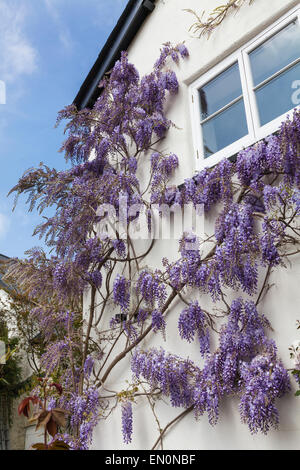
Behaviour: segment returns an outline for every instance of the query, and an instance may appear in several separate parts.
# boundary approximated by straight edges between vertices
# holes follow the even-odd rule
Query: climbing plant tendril
[[[198,37],[205,36],[209,37],[213,31],[217,28],[230,13],[234,11],[238,11],[243,4],[248,3],[250,6],[255,0],[229,0],[226,4],[217,6],[205,19],[205,12],[204,10],[200,16],[195,10],[187,9],[183,10],[190,13],[194,16],[196,20],[190,28],[190,31],[197,35]]]

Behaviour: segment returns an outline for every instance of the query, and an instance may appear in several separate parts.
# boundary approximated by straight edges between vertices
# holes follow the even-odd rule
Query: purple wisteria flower
[[[167,295],[166,291],[166,287],[161,280],[158,272],[154,272],[154,273],[146,271],[142,271],[139,276],[136,287],[137,291],[142,297],[146,303],[152,306],[157,302],[159,306],[163,305]]]
[[[118,274],[115,279],[114,281],[113,288],[114,302],[122,307],[121,308],[121,309],[124,314],[128,309],[130,301],[130,280],[126,279],[125,277]]]
[[[84,365],[84,371],[85,377],[89,378],[92,372],[94,365],[94,361],[93,357],[89,355],[86,359]]]
[[[122,403],[122,408],[121,406],[122,414],[122,427],[123,439],[126,444],[130,443],[132,441],[132,437],[133,427],[132,428],[133,421],[132,406],[132,402],[129,400],[125,401],[127,402]]]
[[[249,426],[251,433],[256,433],[260,431],[266,435],[271,427],[277,428],[279,423],[279,416],[278,411],[275,405],[275,400],[290,391],[290,382],[288,374],[282,363],[271,356],[265,355],[255,356],[251,363],[243,363],[240,369],[241,377],[244,387],[240,403],[240,412],[242,420]]]
[[[251,301],[244,301],[240,298],[233,301],[227,323],[222,327],[220,335],[219,346],[213,354],[208,350],[202,370],[192,362],[161,350],[152,349],[148,351],[136,350],[133,355],[131,365],[134,377],[138,379],[142,377],[148,381],[151,386],[159,386],[164,394],[170,397],[171,404],[175,406],[194,407],[196,417],[207,412],[210,424],[215,425],[218,421],[220,403],[223,397],[235,394],[241,396],[240,411],[242,420],[248,425],[251,432],[267,432],[271,426],[276,426],[278,422],[278,411],[276,407],[276,399],[286,394],[290,389],[288,373],[277,356],[276,348],[273,342],[266,337],[265,328],[270,326],[268,320],[257,311],[255,304]],[[191,340],[194,336],[192,326],[199,317],[203,321],[200,306],[196,303],[192,303],[189,308],[182,312],[179,325],[181,333],[186,339]]]
[[[79,428],[79,435],[78,439],[72,439],[74,448],[78,450],[87,450],[91,442],[93,431],[99,420],[98,411],[100,402],[98,389],[91,387],[86,389],[82,395],[80,395],[73,393],[65,404],[66,409],[70,412],[70,425],[73,430]]]
[[[184,309],[181,313],[179,317],[178,326],[181,338],[182,338],[190,342],[195,339],[194,338],[197,333],[200,345],[200,352],[202,356],[203,356],[210,351],[210,339],[209,330],[207,326],[206,318],[204,313],[200,307],[197,301],[190,303],[188,308]]]

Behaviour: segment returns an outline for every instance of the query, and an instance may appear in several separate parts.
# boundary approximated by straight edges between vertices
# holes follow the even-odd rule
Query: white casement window
[[[213,68],[190,85],[194,139],[197,150],[198,168],[214,165],[223,158],[232,156],[243,148],[250,145],[277,130],[281,123],[292,110],[300,104],[300,9],[298,8],[269,28],[252,41]]]

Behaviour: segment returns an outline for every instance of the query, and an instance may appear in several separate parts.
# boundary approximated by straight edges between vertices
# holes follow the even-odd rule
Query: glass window
[[[287,114],[300,103],[300,8],[295,9],[272,27],[268,29],[264,35],[252,41],[234,53],[230,58],[225,60],[223,69],[218,65],[218,72],[209,71],[192,85],[193,106],[197,108],[195,115],[198,121],[194,128],[197,135],[195,141],[199,143],[201,157],[206,159],[214,154],[218,154],[216,158],[211,159],[213,165],[220,158],[229,157],[228,146],[237,150],[254,143],[268,134],[277,130]],[[196,130],[201,128],[201,133]],[[239,144],[232,146],[235,142]]]
[[[300,78],[300,66],[299,62],[300,56],[300,27],[298,21],[294,21],[288,25],[261,45],[252,51],[249,55],[260,121],[260,125],[264,125],[292,109],[297,104],[293,98],[295,89],[293,87],[294,82]]]
[[[202,120],[213,114],[238,97],[242,95],[242,90],[238,64],[236,63],[223,72],[200,89],[199,92],[201,115]]]
[[[263,125],[282,115],[290,110],[298,104],[294,97],[295,97],[295,90],[292,85],[300,79],[300,62],[298,64],[284,72],[260,88],[256,92],[256,96],[261,125]]]
[[[254,84],[255,87],[274,74],[297,59],[299,58],[300,46],[300,30],[299,23],[295,21],[273,36],[255,49],[249,54]]]
[[[247,125],[238,64],[237,62],[199,89],[200,110],[203,139],[204,158],[206,158],[239,139],[247,134]]]
[[[213,118],[205,122],[202,126],[204,150],[204,158],[206,158],[243,137],[248,134],[243,98]]]

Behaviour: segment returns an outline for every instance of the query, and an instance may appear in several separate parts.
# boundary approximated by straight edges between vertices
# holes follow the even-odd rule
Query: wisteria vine
[[[48,430],[54,441],[64,441],[71,449],[87,449],[91,444],[94,429],[120,407],[124,442],[129,444],[134,438],[133,414],[136,399],[147,399],[158,423],[154,401],[161,396],[169,397],[171,406],[194,412],[196,418],[207,413],[210,424],[215,425],[219,418],[221,401],[226,396],[238,396],[241,419],[252,433],[268,431],[279,424],[278,399],[290,391],[289,375],[279,357],[275,343],[270,339],[271,321],[260,309],[262,299],[268,290],[271,272],[282,267],[286,258],[299,254],[300,170],[300,113],[296,111],[291,119],[286,120],[276,134],[240,152],[235,161],[223,160],[212,168],[206,168],[187,180],[180,187],[174,186],[172,178],[183,157],[160,150],[160,144],[173,124],[165,115],[166,102],[171,103],[180,87],[171,65],[180,66],[180,61],[190,56],[184,44],[173,47],[169,43],[164,45],[151,73],[141,78],[125,53],[99,85],[101,93],[93,108],[80,111],[70,105],[59,114],[59,121],[67,119],[67,138],[62,148],[71,169],[59,172],[44,165],[28,171],[11,191],[18,195],[27,193],[31,211],[35,206],[41,212],[50,205],[55,207],[55,214],[37,227],[35,233],[44,239],[53,254],[48,257],[41,248],[33,248],[23,260],[16,259],[10,264],[6,277],[16,282],[32,304],[31,315],[43,335],[44,347],[39,374],[59,384],[61,392],[49,406],[64,410],[69,422],[64,430],[60,423]],[[96,228],[108,219],[107,207],[113,208],[118,219],[124,216],[120,202],[123,198],[151,216],[152,204],[203,205],[204,214],[217,210],[214,236],[204,240],[191,233],[184,233],[179,244],[179,258],[175,261],[164,258],[160,266],[151,267],[151,255],[158,241],[146,240],[142,254],[137,250],[129,231],[137,216],[125,213],[125,236],[115,229],[111,235]],[[197,363],[161,349],[145,349],[143,340],[158,332],[166,336],[168,313],[176,301],[183,303],[178,319],[178,341],[198,341],[199,359]],[[132,382],[123,390],[114,391],[107,388],[107,380],[114,368],[125,358],[131,356]],[[206,296],[219,306],[219,316],[206,310],[203,306]],[[39,397],[41,392],[37,386],[31,396]],[[165,432],[159,425],[160,443]],[[259,282],[259,273],[263,273],[264,283]],[[213,346],[212,337],[217,338],[217,347]],[[194,294],[187,299],[187,289]]]

